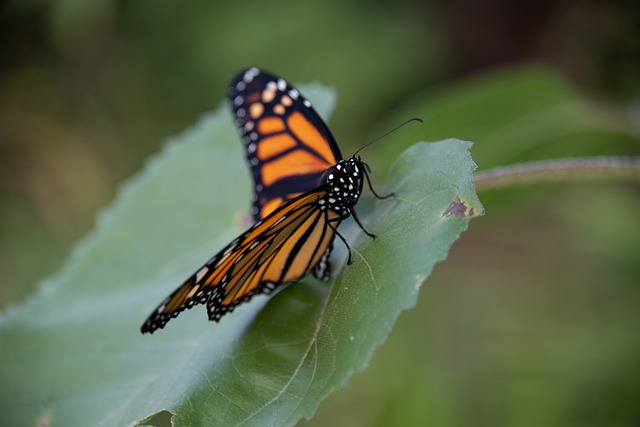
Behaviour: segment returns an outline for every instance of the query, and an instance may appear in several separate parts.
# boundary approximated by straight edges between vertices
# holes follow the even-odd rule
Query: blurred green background
[[[148,156],[158,150],[166,137],[180,132],[224,100],[228,78],[239,69],[256,64],[295,82],[316,80],[336,88],[339,100],[330,125],[345,155],[404,119],[420,115],[426,124],[404,129],[362,152],[380,183],[393,158],[411,143],[454,137],[476,141],[473,155],[481,169],[528,160],[585,155],[640,155],[640,5],[633,1],[438,1],[266,2],[150,1],[0,1],[0,306],[13,304],[35,289],[37,281],[59,268],[76,240],[91,229],[96,213],[114,197],[119,183],[139,170]],[[353,377],[346,389],[332,394],[319,410],[311,425],[607,425],[640,425],[640,245],[636,214],[640,209],[640,185],[627,182],[540,185],[480,193],[488,215],[475,221],[425,285],[417,309],[405,313],[367,371]]]

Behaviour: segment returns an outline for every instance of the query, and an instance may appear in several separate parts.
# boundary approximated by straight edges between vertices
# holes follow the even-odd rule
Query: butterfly
[[[351,215],[366,234],[374,238],[362,225],[354,209],[360,197],[365,178],[375,197],[386,198],[394,195],[380,196],[374,192],[368,175],[370,169],[356,154],[347,160],[343,159],[338,146],[328,127],[301,93],[281,78],[256,68],[250,68],[237,74],[230,83],[228,94],[235,121],[243,142],[255,189],[252,210],[255,224],[209,260],[158,306],[141,327],[141,333],[152,333],[183,311],[199,304],[206,304],[209,319],[216,322],[240,304],[261,293],[268,294],[280,286],[312,273],[317,279],[326,280],[332,275],[329,261],[335,236],[339,237],[348,248],[348,264],[351,264],[351,251],[346,241],[337,231],[338,225]]]

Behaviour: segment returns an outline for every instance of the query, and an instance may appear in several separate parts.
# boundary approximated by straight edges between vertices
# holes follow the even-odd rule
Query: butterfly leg
[[[371,184],[369,183],[371,191],[377,199],[382,200],[390,198],[395,196],[395,192],[392,192],[386,195],[382,196],[381,196],[375,192],[371,186]]]
[[[351,249],[349,245],[345,239],[330,222],[326,223],[329,225],[336,235],[340,238],[347,248],[348,252],[348,258],[347,265],[350,265],[352,262],[352,258]]]
[[[371,170],[367,163],[363,163],[365,167],[365,172],[364,174],[369,187],[371,191],[374,195],[376,198],[381,200],[389,198],[395,196],[395,192],[382,196],[379,195],[374,189],[372,185],[369,177],[369,173],[371,173]]]
[[[366,235],[370,236],[373,239],[377,238],[376,237],[376,235],[371,233],[366,230],[360,221],[355,211],[350,209],[350,213],[356,222]]]

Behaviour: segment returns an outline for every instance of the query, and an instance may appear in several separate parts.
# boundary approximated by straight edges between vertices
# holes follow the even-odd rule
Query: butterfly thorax
[[[328,194],[320,201],[321,209],[330,209],[342,216],[347,215],[351,212],[351,208],[356,204],[360,196],[363,185],[363,177],[364,165],[359,158],[351,158],[347,160],[341,160],[334,166],[328,169],[323,177],[325,183],[329,188]]]

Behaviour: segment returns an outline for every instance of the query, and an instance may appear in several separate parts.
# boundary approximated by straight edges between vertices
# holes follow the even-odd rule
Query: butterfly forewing
[[[237,125],[245,145],[247,158],[253,175],[255,188],[255,199],[253,205],[253,214],[256,221],[265,217],[279,206],[300,194],[312,190],[320,185],[322,176],[326,170],[342,159],[341,152],[326,125],[304,97],[284,80],[263,71],[254,68],[239,73],[232,81],[229,88],[229,96]]]

